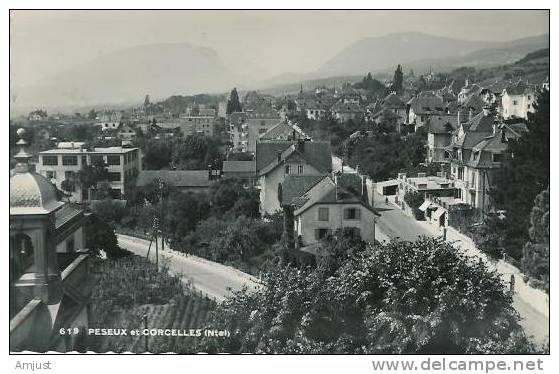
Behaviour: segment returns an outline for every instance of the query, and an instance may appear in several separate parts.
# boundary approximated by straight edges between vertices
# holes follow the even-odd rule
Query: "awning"
[[[419,210],[423,211],[424,213],[431,204],[431,201],[427,200],[425,200],[421,206],[420,205]]]
[[[438,208],[437,210],[432,213],[432,217],[430,218],[437,220],[435,219],[439,219],[445,212],[446,214],[446,210],[442,208]]]

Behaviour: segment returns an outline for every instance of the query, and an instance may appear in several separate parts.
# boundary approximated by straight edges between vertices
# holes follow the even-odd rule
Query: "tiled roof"
[[[277,154],[283,152],[295,142],[289,141],[265,141],[261,142],[256,142],[256,170],[259,171],[268,165],[277,158]]]
[[[332,111],[340,113],[363,113],[366,111],[358,105],[350,102],[348,103],[344,103],[344,102],[340,100],[332,107]]]
[[[444,105],[443,101],[440,97],[433,95],[424,95],[413,98],[409,101],[409,105],[415,114],[426,113],[440,112],[444,111]]]
[[[388,109],[404,109],[406,106],[404,102],[403,102],[396,94],[392,93],[390,94],[384,98],[382,105],[383,108]]]
[[[276,125],[260,136],[260,139],[265,140],[274,140],[276,139],[287,140],[287,138],[292,136],[294,131],[296,134],[296,138],[306,138],[308,137],[298,126],[283,122],[281,122]]]
[[[520,80],[517,84],[513,85],[511,85],[505,88],[507,94],[512,95],[522,95],[532,93],[534,92],[534,88],[521,81]]]
[[[75,217],[80,215],[84,211],[76,207],[71,204],[65,204],[63,207],[55,212],[55,228],[57,229],[61,227],[65,224],[70,221]]]
[[[298,205],[305,202],[305,200],[299,198],[305,193],[323,179],[328,177],[324,175],[288,175],[282,184],[282,205]]]
[[[25,173],[16,173],[10,177],[10,214],[43,214],[54,211],[64,204],[58,200],[55,187],[44,177],[35,173],[27,172]]]
[[[264,174],[272,170],[293,154],[298,153],[305,159],[307,163],[316,169],[320,173],[328,173],[332,171],[332,154],[331,147],[329,142],[299,141],[286,141],[280,142],[269,141],[257,142],[256,157],[257,173]],[[281,158],[278,161],[278,152]]]
[[[207,187],[210,185],[209,174],[208,170],[142,170],[138,176],[136,184],[139,187],[145,186],[157,179],[161,178],[164,182],[177,187]]]
[[[451,133],[458,128],[457,119],[457,115],[437,115],[433,116],[430,116],[426,124],[427,128],[430,133],[438,134]]]
[[[225,173],[230,172],[228,173],[237,172],[244,172],[249,173],[247,172],[255,173],[256,171],[256,162],[254,161],[240,161],[235,160],[231,161],[224,161],[223,164],[223,172]]]

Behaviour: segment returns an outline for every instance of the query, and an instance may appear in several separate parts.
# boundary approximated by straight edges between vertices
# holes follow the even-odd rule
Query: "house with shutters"
[[[285,213],[286,236],[291,247],[317,255],[322,241],[340,232],[367,242],[373,242],[375,237],[374,228],[374,211],[367,203],[362,191],[349,188],[338,181],[339,176],[333,177],[329,175],[311,176],[288,175],[281,187],[281,203]],[[357,184],[363,184],[359,176],[351,175],[359,180]]]
[[[271,214],[281,209],[278,193],[279,186],[285,179],[288,175],[297,175],[301,176],[306,175],[323,175],[332,173],[332,154],[331,147],[329,142],[315,142],[310,140],[300,139],[296,141],[286,141],[282,140],[264,141],[256,143],[256,172],[258,180],[258,186],[260,190],[260,207],[262,212]]]

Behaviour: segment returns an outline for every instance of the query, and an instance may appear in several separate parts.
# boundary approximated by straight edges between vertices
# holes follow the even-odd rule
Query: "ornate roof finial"
[[[18,128],[17,133],[20,139],[16,144],[20,146],[20,150],[14,157],[17,161],[15,169],[15,173],[24,173],[29,172],[29,161],[31,157],[26,151],[26,145],[28,144],[23,138],[27,131],[23,128]]]

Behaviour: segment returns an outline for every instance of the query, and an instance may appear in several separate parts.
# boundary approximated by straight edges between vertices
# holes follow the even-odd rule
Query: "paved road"
[[[170,272],[190,282],[193,288],[220,302],[230,295],[234,291],[239,290],[246,285],[250,290],[259,287],[258,280],[252,276],[236,269],[190,255],[185,256],[177,252],[166,250],[163,252],[159,250],[159,255],[160,265],[162,262],[168,262]],[[124,248],[138,255],[146,257],[150,243],[146,240],[120,234],[117,234],[119,245]],[[150,253],[149,259],[153,262],[155,261],[155,246],[153,243]]]
[[[418,222],[411,217],[405,214],[395,205],[389,202],[387,205],[385,202],[385,198],[377,193],[374,194],[374,206],[379,212],[381,216],[377,218],[377,226],[381,231],[392,239],[396,238],[407,241],[415,241],[421,236],[433,236],[432,232],[417,223]]]
[[[442,235],[426,222],[419,222],[407,215],[399,208],[391,202],[385,204],[385,197],[375,193],[375,199],[374,206],[380,210],[381,217],[377,217],[377,226],[384,233],[391,238],[397,238],[411,241],[415,240],[420,236],[425,236],[432,237]],[[549,315],[541,312],[541,307],[537,310],[530,301],[532,296],[531,292],[526,292],[521,296],[517,290],[513,297],[513,305],[521,317],[520,323],[527,335],[532,337],[532,341],[537,344],[541,345],[547,342],[549,338]],[[479,257],[485,260],[487,258],[476,249],[470,248],[466,245],[461,245],[466,254]],[[502,275],[505,283],[510,278],[510,274],[505,272],[507,270],[498,265],[497,269]],[[491,269],[496,267],[491,264]],[[517,276],[517,282],[520,283],[520,281]]]

